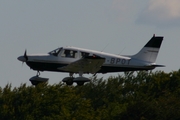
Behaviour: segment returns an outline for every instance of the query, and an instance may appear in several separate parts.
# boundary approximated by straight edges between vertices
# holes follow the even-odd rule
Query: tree
[[[162,71],[150,72],[128,72],[123,75],[116,76],[112,76],[107,79],[99,78],[98,80],[97,77],[91,78],[91,82],[86,84],[82,86],[67,86],[61,82],[57,84],[52,85],[48,85],[47,83],[40,84],[35,87],[33,86],[26,86],[26,84],[22,84],[18,87],[12,88],[11,84],[7,84],[4,88],[0,88],[0,119],[12,119],[17,120],[21,119],[32,120],[40,119],[44,120],[63,119],[67,120],[71,119],[76,120],[83,119],[94,120],[111,120],[118,119],[137,120],[141,119],[146,120],[150,120],[152,119],[157,120],[164,119],[162,120],[171,119],[180,119],[180,100],[180,70],[167,73]]]

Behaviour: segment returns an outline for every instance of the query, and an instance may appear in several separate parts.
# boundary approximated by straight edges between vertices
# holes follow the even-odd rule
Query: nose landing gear
[[[31,85],[35,85],[35,86],[39,84],[40,83],[46,82],[50,79],[49,78],[45,78],[39,77],[40,73],[41,72],[37,71],[37,75],[30,78],[29,81],[33,84]]]

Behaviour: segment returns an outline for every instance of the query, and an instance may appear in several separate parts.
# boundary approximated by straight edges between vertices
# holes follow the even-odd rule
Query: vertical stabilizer
[[[137,59],[144,61],[154,63],[156,60],[159,50],[160,49],[163,38],[164,37],[156,36],[154,35],[144,47],[136,54],[131,57]]]

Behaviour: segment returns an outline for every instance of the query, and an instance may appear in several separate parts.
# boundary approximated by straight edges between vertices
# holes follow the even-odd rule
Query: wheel
[[[36,85],[35,86],[39,84],[41,82],[35,81],[31,81],[32,85]]]
[[[72,82],[66,82],[67,85],[72,85],[74,83]]]
[[[62,81],[66,83],[66,85],[72,85],[73,83],[73,79],[75,78],[71,77],[65,77]]]
[[[66,83],[68,85],[72,85],[73,83],[73,78],[71,78],[67,80]]]
[[[48,78],[43,78],[38,76],[34,76],[30,78],[29,81],[33,84],[31,85],[35,85],[35,86],[41,83],[47,82],[48,80]]]
[[[81,86],[84,85],[84,82],[77,82],[77,85]]]

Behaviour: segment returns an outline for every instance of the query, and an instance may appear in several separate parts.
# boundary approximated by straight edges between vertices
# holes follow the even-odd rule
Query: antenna
[[[126,47],[124,47],[118,55],[119,55],[123,52]]]
[[[104,50],[110,43],[106,44],[106,46],[100,51],[103,52]]]

